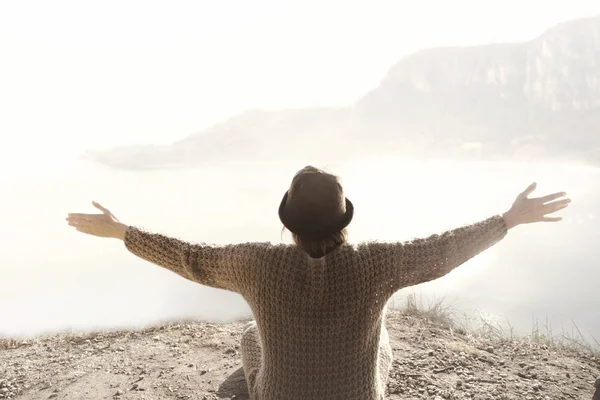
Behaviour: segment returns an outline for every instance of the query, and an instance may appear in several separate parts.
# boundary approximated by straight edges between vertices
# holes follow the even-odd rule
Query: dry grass
[[[405,299],[404,304],[399,304],[394,298],[390,303],[390,307],[398,310],[403,315],[419,318],[446,329],[464,334],[473,341],[480,342],[511,342],[517,345],[535,344],[558,350],[583,352],[595,355],[600,355],[600,344],[597,339],[590,335],[591,339],[586,338],[573,320],[572,322],[571,332],[567,332],[562,325],[560,331],[554,330],[547,318],[543,326],[536,320],[532,325],[531,334],[520,336],[516,334],[514,328],[507,319],[503,325],[482,315],[474,316],[459,311],[448,305],[444,304],[444,299],[439,299],[426,305],[423,302],[422,297],[418,297],[414,294],[409,294]]]
[[[523,336],[516,335],[513,327],[508,320],[503,324],[491,320],[482,315],[472,316],[460,311],[445,303],[443,298],[425,304],[421,296],[410,294],[405,299],[403,305],[394,299],[390,300],[390,308],[398,310],[401,315],[413,317],[425,321],[442,328],[447,329],[452,333],[461,333],[476,342],[512,342],[516,345],[538,344],[546,346],[550,348],[587,353],[595,355],[600,354],[600,344],[597,339],[592,336],[588,340],[573,320],[570,333],[562,325],[560,330],[554,330],[547,318],[543,325],[537,320],[533,322],[531,333]],[[198,322],[186,319],[169,321],[135,330],[122,330],[86,332],[82,333],[66,332],[58,335],[58,340],[74,344],[78,344],[88,341],[97,341],[108,338],[127,337],[143,334],[178,329]],[[57,339],[57,335],[48,335],[30,339],[0,338],[0,350],[16,349],[22,347]],[[238,318],[233,322],[244,323],[252,318]],[[219,326],[218,322],[212,325]]]
[[[418,318],[426,320],[434,324],[447,327],[451,327],[454,329],[459,328],[457,320],[458,312],[451,307],[445,304],[443,298],[437,300],[427,305],[424,304],[422,297],[418,297],[414,294],[411,294],[406,297],[404,304],[399,306],[396,304],[395,299],[392,299],[391,308],[399,309],[403,315],[418,317]]]
[[[29,345],[31,341],[27,341],[14,339],[0,339],[0,350],[6,350],[19,348],[23,346]]]

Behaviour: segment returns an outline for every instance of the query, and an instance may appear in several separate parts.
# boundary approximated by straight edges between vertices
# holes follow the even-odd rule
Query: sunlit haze
[[[264,0],[249,2],[239,1],[213,2],[179,1],[104,1],[100,3],[73,1],[15,1],[0,3],[0,47],[3,61],[0,65],[0,129],[5,145],[0,151],[2,166],[19,165],[13,172],[26,170],[35,173],[71,157],[86,148],[138,143],[169,143],[242,111],[253,108],[277,109],[329,105],[346,105],[377,85],[390,67],[404,56],[424,48],[451,45],[467,45],[530,40],[558,23],[569,19],[600,15],[600,5],[593,1],[550,2],[539,0],[524,1],[480,2],[474,0],[401,2],[395,1],[324,1],[280,2]]]
[[[280,241],[281,225],[275,212],[283,193],[300,164],[213,166],[176,170],[118,170],[79,158],[87,150],[137,144],[169,144],[247,110],[347,106],[378,85],[392,66],[413,52],[427,48],[530,41],[563,21],[600,15],[600,1],[411,1],[219,1],[97,1],[0,1],[0,131],[3,140],[0,149],[0,238],[3,248],[0,258],[0,335],[27,335],[50,331],[137,326],[181,317],[227,320],[250,313],[248,307],[238,295],[200,286],[132,256],[118,241],[93,238],[71,231],[63,219],[68,212],[92,212],[91,200],[99,201],[125,222],[198,242]],[[390,154],[378,158],[357,156],[355,163],[333,161],[322,166],[339,175],[357,210],[351,229],[351,240],[404,240],[449,229],[506,211],[519,192],[534,180],[542,193],[566,190],[574,200],[562,223],[519,228],[503,242],[447,277],[418,289],[431,298],[444,296],[461,307],[511,319],[526,333],[532,319],[550,317],[563,321],[576,320],[586,332],[600,335],[596,286],[600,274],[594,262],[600,233],[597,227],[600,199],[599,169],[579,163],[407,161]]]

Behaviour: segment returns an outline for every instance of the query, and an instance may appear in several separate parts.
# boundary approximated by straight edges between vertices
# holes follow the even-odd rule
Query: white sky
[[[57,1],[0,0],[0,180],[15,180],[14,186],[0,186],[5,241],[12,252],[3,255],[3,265],[10,269],[3,304],[14,304],[13,291],[24,300],[13,314],[16,322],[22,311],[37,328],[50,322],[34,318],[41,313],[37,299],[43,300],[51,322],[64,324],[66,320],[54,321],[51,313],[74,297],[82,301],[69,309],[69,320],[87,324],[116,322],[110,310],[115,301],[131,294],[125,278],[102,286],[109,275],[97,254],[119,260],[127,254],[83,237],[72,239],[55,218],[94,199],[125,213],[128,220],[160,230],[180,231],[232,240],[230,231],[214,209],[230,217],[229,202],[201,192],[200,177],[191,174],[175,180],[139,174],[93,174],[83,171],[81,175],[21,185],[21,175],[58,175],[59,168],[75,159],[85,148],[140,143],[161,143],[174,141],[248,108],[282,108],[349,104],[378,84],[392,64],[411,52],[431,46],[479,44],[532,39],[559,22],[581,17],[600,15],[600,0],[549,1],[535,0],[476,1],[322,0],[277,1],[273,0],[167,1]],[[147,297],[135,295],[134,314],[143,318],[180,310],[178,303],[192,304],[185,297],[199,292],[158,285],[158,295],[149,288],[140,288],[157,303],[142,304]],[[573,197],[590,200],[597,177],[574,173],[557,178],[554,168],[550,175],[528,167],[527,172],[549,186],[569,183]],[[500,202],[498,183],[512,188],[516,176],[528,183],[521,170],[506,176],[469,166],[469,173],[456,168],[444,172],[471,185],[474,173],[482,186],[490,179],[495,182],[493,201]],[[198,210],[196,198],[203,200],[208,223],[198,225],[172,222],[189,218],[188,209],[174,208],[168,187],[179,188],[186,208]],[[359,232],[385,234],[377,223],[383,219],[365,215]],[[267,196],[259,187],[247,205],[268,212]],[[462,201],[448,218],[463,218],[481,210]],[[47,252],[24,254],[22,244],[25,237],[48,247]],[[414,216],[399,215],[404,229],[430,229]],[[49,265],[56,269],[47,280],[25,280],[35,267],[47,272]],[[589,243],[556,237],[554,247],[564,249]],[[348,186],[357,188],[370,177],[367,168],[352,166],[363,174]],[[371,191],[363,190],[352,196],[368,210]],[[411,173],[405,178],[417,186],[426,179]],[[252,234],[270,231],[270,222],[252,229]],[[425,196],[433,200],[440,187],[427,187]],[[407,199],[409,210],[412,203],[431,211],[420,199]],[[168,188],[156,191],[151,204],[142,201],[156,187]],[[95,274],[101,278],[91,286],[79,285]],[[578,305],[586,295],[579,291],[570,304]],[[131,262],[126,258],[111,264],[113,269]],[[578,257],[588,261],[587,248],[583,246]],[[201,177],[212,185],[218,175]],[[495,207],[495,203],[476,202],[483,207]],[[84,313],[88,306],[99,313]],[[204,221],[198,211],[191,216]],[[253,215],[239,209],[238,215]],[[512,285],[495,285],[510,290]]]
[[[379,82],[390,66],[405,55],[422,48],[444,45],[464,45],[531,39],[557,23],[574,18],[600,15],[600,2],[577,0],[554,2],[538,0],[467,1],[333,0],[277,1],[273,0],[169,1],[13,1],[0,1],[0,135],[0,167],[13,166],[12,171],[45,167],[75,156],[85,148],[137,143],[163,143],[179,139],[227,117],[249,108],[277,108],[348,104]]]

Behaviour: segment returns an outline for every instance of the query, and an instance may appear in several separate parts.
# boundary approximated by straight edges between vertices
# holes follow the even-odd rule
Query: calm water
[[[69,229],[64,220],[67,212],[92,212],[91,200],[99,201],[125,222],[186,239],[219,243],[247,241],[281,241],[277,206],[295,171],[303,165],[236,165],[177,171],[122,172],[80,163],[55,171],[0,182],[0,237],[3,249],[0,258],[0,335],[23,336],[68,329],[81,330],[134,327],[171,319],[193,317],[222,321],[250,314],[249,308],[238,295],[197,285],[129,254],[119,241],[83,236]],[[545,324],[547,316],[555,331],[571,331],[575,320],[579,329],[600,339],[600,268],[597,261],[600,232],[596,219],[600,214],[600,170],[562,165],[487,163],[401,162],[391,158],[382,161],[364,160],[350,164],[325,165],[342,176],[346,192],[355,204],[356,215],[351,227],[351,240],[404,240],[442,231],[505,211],[523,188],[537,180],[539,195],[566,189],[574,202],[564,213],[564,223],[522,226],[511,232],[504,241],[440,280],[397,293],[398,302],[412,291],[421,294],[426,302],[443,296],[447,303],[473,314],[477,312],[511,322],[520,333],[528,333],[536,319]]]

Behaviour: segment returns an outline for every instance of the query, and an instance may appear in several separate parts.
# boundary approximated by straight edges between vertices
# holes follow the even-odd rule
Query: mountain
[[[120,168],[159,168],[231,161],[241,162],[305,159],[349,158],[391,151],[416,157],[437,157],[464,159],[523,159],[577,161],[600,166],[600,31],[600,16],[562,23],[531,41],[480,46],[436,48],[418,52],[403,59],[391,68],[378,87],[347,107],[272,111],[251,110],[170,145],[158,146],[137,146],[88,152],[87,156],[101,163]]]

